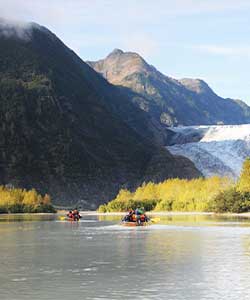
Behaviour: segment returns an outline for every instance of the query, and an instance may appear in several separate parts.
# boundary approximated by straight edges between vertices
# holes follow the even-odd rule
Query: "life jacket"
[[[131,218],[133,220],[131,221],[136,221],[137,219],[137,217],[134,213]]]
[[[145,222],[146,218],[144,214],[143,213],[140,217],[141,222]]]

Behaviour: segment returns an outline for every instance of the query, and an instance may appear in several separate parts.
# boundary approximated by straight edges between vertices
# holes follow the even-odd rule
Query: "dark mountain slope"
[[[157,180],[171,176],[190,177],[200,175],[191,162],[183,158],[176,158],[148,141],[156,141],[158,133],[152,127],[151,120],[129,102],[121,91],[111,85],[94,71],[61,42],[57,37],[45,28],[32,23],[17,34],[14,27],[1,22],[0,27],[0,130],[0,184],[12,184],[24,187],[36,187],[40,192],[50,191],[57,204],[71,203],[81,200],[85,207],[94,207],[105,200],[111,199],[121,186],[133,187],[145,179]],[[164,165],[152,164],[154,160],[167,162],[169,168],[167,171]]]
[[[136,53],[128,52],[124,52],[118,49],[116,49],[104,59],[94,62],[88,62],[93,68],[113,84],[129,88],[141,96],[131,97],[132,102],[136,103],[142,110],[146,111],[154,118],[158,121],[169,126],[176,125],[190,125],[213,124],[221,123],[228,124],[250,123],[250,109],[245,103],[230,99],[224,99],[216,95],[204,81],[196,79],[183,79],[179,81],[164,75],[152,66]]]

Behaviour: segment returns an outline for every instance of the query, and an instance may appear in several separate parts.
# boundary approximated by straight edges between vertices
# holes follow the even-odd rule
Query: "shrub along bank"
[[[50,196],[46,193],[45,196],[40,195],[35,189],[30,190],[11,188],[0,186],[0,213],[44,213],[46,212],[55,213],[56,211],[52,205]]]
[[[226,177],[214,177],[189,180],[179,179],[169,179],[158,184],[150,182],[139,187],[134,192],[124,189],[120,190],[115,199],[104,205],[101,205],[98,210],[100,212],[110,212],[125,211],[139,207],[143,207],[147,211],[194,211],[203,212],[208,211],[221,213],[226,212],[238,213],[250,211],[250,159],[248,158],[244,163],[240,177],[236,183]]]

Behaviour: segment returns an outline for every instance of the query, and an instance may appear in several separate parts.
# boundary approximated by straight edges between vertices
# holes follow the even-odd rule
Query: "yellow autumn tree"
[[[168,211],[206,211],[210,209],[212,200],[221,192],[233,186],[233,182],[227,178],[223,178],[216,176],[208,178],[201,178],[189,180],[176,178],[174,179],[169,179],[157,184],[151,182],[147,183],[144,183],[133,193],[127,190],[122,190],[118,193],[117,197],[106,205],[102,205],[99,211],[106,212],[119,211],[123,211],[129,208],[131,208],[143,206],[149,210]]]
[[[134,194],[133,193],[131,199],[138,200],[147,200],[156,199],[159,197],[158,194],[158,190],[157,185],[152,182],[150,182],[146,184],[144,183],[141,187],[137,188],[137,189]]]
[[[37,193],[36,189],[28,190],[23,189],[1,186],[0,186],[0,213],[11,213],[34,212],[55,212],[55,210],[51,204],[51,197],[46,193],[44,197]]]
[[[242,192],[240,193],[250,192],[250,158],[247,158],[243,164],[243,165],[240,177],[237,184],[237,191]]]
[[[26,192],[23,199],[23,204],[29,206],[34,206],[38,204],[38,195],[35,189],[33,189],[31,190]]]
[[[129,190],[125,189],[121,189],[118,194],[115,200],[120,201],[125,201],[131,199],[132,199],[133,195]]]

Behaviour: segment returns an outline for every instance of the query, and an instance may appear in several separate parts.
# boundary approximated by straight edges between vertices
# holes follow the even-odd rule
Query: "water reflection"
[[[150,217],[155,218],[160,218],[159,224],[164,225],[179,225],[188,226],[186,225],[195,226],[250,226],[250,218],[238,216],[228,215],[229,216],[224,215],[208,214],[186,214],[170,214],[168,215],[150,214]],[[115,222],[119,223],[124,215],[98,215],[97,217],[99,221]]]
[[[0,222],[18,222],[37,221],[49,221],[56,220],[58,217],[58,215],[54,214],[0,214]]]

